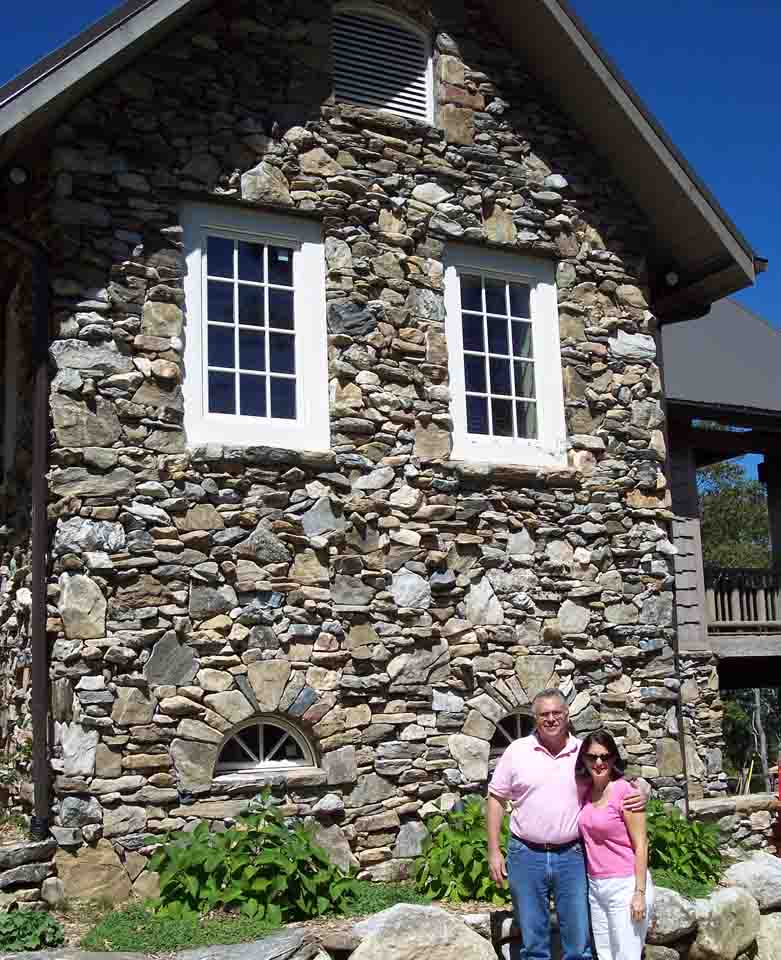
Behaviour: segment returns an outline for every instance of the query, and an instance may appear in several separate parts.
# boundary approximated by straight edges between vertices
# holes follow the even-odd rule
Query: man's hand
[[[488,856],[489,870],[491,878],[498,887],[503,887],[506,883],[507,874],[505,860],[500,850],[489,851]]]
[[[651,790],[650,784],[642,778],[638,778],[632,783],[637,792],[627,795],[624,800],[623,808],[630,812],[642,812],[645,810]]]

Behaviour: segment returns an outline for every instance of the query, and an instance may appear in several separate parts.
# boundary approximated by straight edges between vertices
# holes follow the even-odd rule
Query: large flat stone
[[[193,649],[186,644],[180,642],[175,632],[171,630],[166,632],[155,645],[151,655],[144,667],[144,675],[151,686],[170,685],[180,686],[189,684],[194,678],[198,671],[198,663]]]
[[[58,876],[63,882],[66,898],[70,900],[85,899],[105,899],[112,903],[122,902],[130,896],[132,890],[130,879],[112,845],[107,839],[100,839],[94,847],[84,846],[75,853],[58,850],[55,860]]]
[[[68,639],[96,639],[104,637],[106,633],[106,600],[99,586],[90,577],[80,574],[62,573],[59,580],[60,592],[58,604],[65,634]]]

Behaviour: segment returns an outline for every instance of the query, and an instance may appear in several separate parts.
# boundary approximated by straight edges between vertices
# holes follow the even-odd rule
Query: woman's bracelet
[[[640,893],[644,894],[645,892],[645,888],[635,888],[635,893]]]

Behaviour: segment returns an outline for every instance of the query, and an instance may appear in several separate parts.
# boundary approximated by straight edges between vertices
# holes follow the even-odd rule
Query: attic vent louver
[[[334,73],[334,91],[337,99],[375,108],[383,108],[405,116],[426,122],[431,122],[428,44],[422,36],[388,19],[348,12],[334,15],[332,28]]]

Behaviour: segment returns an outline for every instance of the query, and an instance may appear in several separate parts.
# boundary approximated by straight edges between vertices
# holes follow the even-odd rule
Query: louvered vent
[[[430,121],[429,104],[428,55],[424,38],[388,20],[355,13],[335,14],[333,22],[334,91],[337,99],[375,108],[384,108],[414,119]]]

